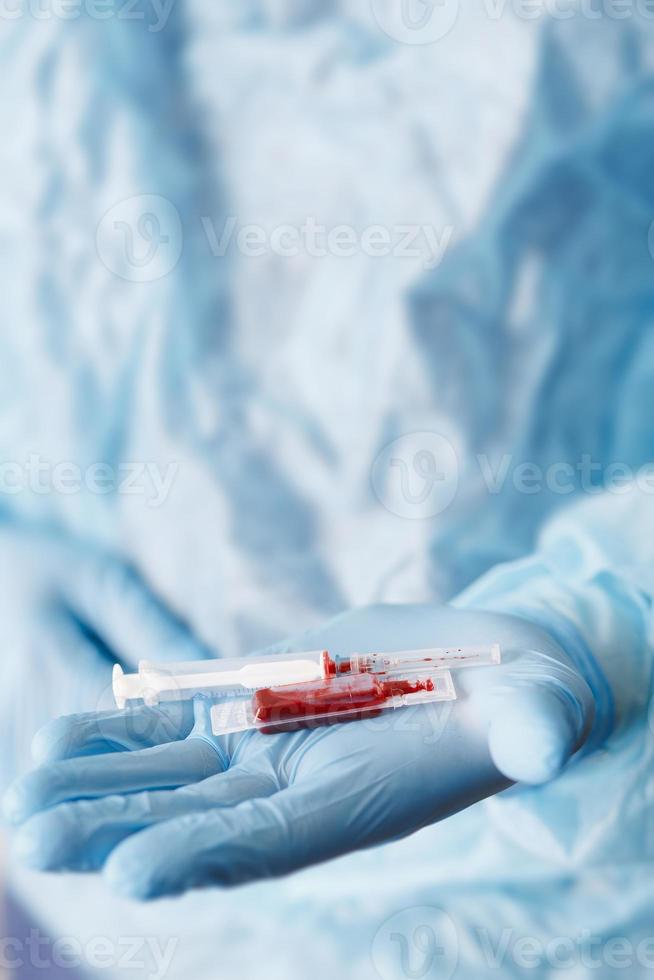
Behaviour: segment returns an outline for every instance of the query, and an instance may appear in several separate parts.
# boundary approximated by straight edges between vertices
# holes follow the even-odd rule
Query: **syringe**
[[[332,675],[352,673],[383,673],[397,671],[419,671],[439,669],[455,669],[461,667],[498,665],[501,661],[501,651],[498,643],[487,646],[455,646],[397,651],[386,653],[356,653],[343,657],[337,656],[333,658],[327,654],[327,674]]]
[[[114,667],[113,688],[118,707],[125,707],[128,701],[155,705],[163,701],[189,700],[199,694],[210,696],[242,696],[256,690],[319,681],[351,674],[386,674],[391,675],[425,673],[462,667],[496,665],[502,660],[498,643],[487,646],[441,647],[388,652],[360,653],[333,656],[326,650],[307,651],[275,657],[243,658],[162,664],[141,661],[137,674],[126,675],[118,664]]]
[[[147,661],[140,661],[137,674],[126,675],[118,664],[113,667],[113,691],[118,707],[124,708],[127,702],[140,701],[151,707],[163,701],[190,700],[198,694],[213,695],[237,694],[272,686],[321,680],[324,676],[322,658],[325,651],[308,651],[293,655],[286,655],[282,658],[238,659],[209,660],[168,664],[157,664]]]

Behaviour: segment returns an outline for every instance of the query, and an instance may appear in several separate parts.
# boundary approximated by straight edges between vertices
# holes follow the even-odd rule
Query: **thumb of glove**
[[[511,780],[533,784],[544,783],[556,777],[571,757],[583,744],[592,724],[594,707],[591,694],[579,700],[579,690],[571,692],[561,684],[548,681],[541,681],[533,684],[518,686],[497,698],[491,711],[488,739],[490,753],[498,769]],[[586,686],[581,678],[577,678],[576,689]]]

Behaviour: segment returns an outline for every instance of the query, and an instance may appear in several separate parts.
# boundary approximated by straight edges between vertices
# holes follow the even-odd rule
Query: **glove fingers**
[[[128,837],[160,823],[195,814],[201,814],[219,807],[231,807],[252,797],[269,795],[277,788],[270,778],[235,767],[231,770],[190,786],[170,791],[141,792],[126,796],[114,795],[95,800],[84,800],[62,804],[31,818],[19,830],[14,843],[15,850],[25,863],[40,870],[94,871],[100,869],[113,849]],[[206,743],[204,749],[212,751]]]
[[[499,698],[492,710],[488,738],[491,755],[495,764],[505,776],[514,781],[535,784],[545,783],[555,777],[582,743],[588,728],[588,712],[565,688],[546,684],[516,687]]]
[[[185,738],[194,726],[193,707],[192,702],[171,702],[155,708],[143,707],[63,716],[47,724],[38,731],[32,743],[32,756],[37,765],[84,756],[137,750]]]
[[[250,799],[234,807],[181,817],[151,828],[126,840],[113,851],[105,866],[105,875],[114,889],[123,895],[142,900],[181,893],[189,888],[210,885],[234,885],[257,879],[277,876],[346,852],[357,846],[348,833],[347,802],[343,800],[343,793],[355,795],[358,789],[353,785],[332,793],[321,778],[308,783],[295,784],[266,798]]]
[[[156,661],[178,661],[207,659],[215,656],[192,635],[188,627],[168,610],[152,593],[133,569],[114,559],[92,555],[82,557],[64,578],[60,586],[63,597],[80,620],[94,631],[125,664],[135,666],[141,658]]]
[[[181,742],[174,742],[137,751],[69,759],[47,765],[28,774],[15,782],[5,796],[4,809],[6,818],[13,823],[23,822],[37,812],[67,801],[149,790],[175,788],[202,780],[224,769],[224,761],[213,746],[201,739],[189,739]]]

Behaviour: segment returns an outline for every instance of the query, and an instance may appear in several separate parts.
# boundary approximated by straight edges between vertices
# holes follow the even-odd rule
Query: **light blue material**
[[[235,656],[325,622],[340,609],[380,602],[454,602],[458,609],[510,613],[556,636],[595,697],[594,752],[586,751],[548,785],[512,789],[398,842],[242,890],[194,892],[179,900],[141,907],[116,898],[97,877],[45,876],[11,868],[13,886],[53,935],[155,937],[176,943],[167,980],[224,977],[306,978],[402,976],[401,943],[431,921],[424,908],[440,909],[448,953],[463,980],[487,975],[493,955],[502,956],[501,976],[525,976],[517,943],[529,937],[543,948],[533,976],[559,975],[548,941],[571,941],[574,977],[615,978],[611,943],[624,938],[634,950],[629,976],[649,975],[641,942],[652,936],[652,735],[647,713],[652,687],[653,495],[644,488],[596,495],[612,462],[640,468],[654,451],[654,265],[648,244],[654,208],[653,30],[648,17],[576,17],[544,24],[506,13],[495,21],[473,3],[435,46],[399,45],[381,31],[368,4],[173,4],[164,31],[134,19],[20,20],[3,24],[0,59],[20,99],[2,99],[3,153],[0,438],[7,459],[23,460],[30,452],[80,465],[144,461],[177,468],[172,488],[161,507],[145,494],[6,494],[1,504],[8,519],[57,528],[130,561],[160,600],[190,623],[202,646]],[[43,633],[33,642],[34,605],[22,617],[0,618],[4,782],[29,767],[26,746],[41,721],[94,706],[108,673],[96,643],[81,649]],[[220,232],[229,216],[270,229],[315,217],[329,226],[424,224],[454,230],[443,263],[426,271],[424,258],[323,258],[210,254],[203,216]],[[183,225],[183,247],[175,267],[150,283],[121,280],[96,232],[104,214],[122,200],[145,193],[172,201]],[[438,433],[453,446],[458,464],[458,492],[445,511],[417,521],[371,475],[380,450],[411,433]],[[515,465],[579,465],[585,452],[596,465],[583,485],[575,468],[572,490],[520,491]],[[3,582],[29,560],[3,548]],[[42,681],[33,712],[17,692],[37,675]],[[516,750],[509,729],[494,751]],[[117,963],[96,975],[121,976]],[[132,975],[154,976],[150,963]],[[111,625],[124,622],[120,602]]]
[[[11,770],[29,758],[31,741],[45,716],[88,710],[90,703],[98,710],[112,706],[111,673],[114,662],[134,666],[156,648],[163,661],[185,651],[184,656],[208,657],[208,652],[189,632],[186,626],[153,596],[133,568],[112,556],[64,537],[6,525],[0,529],[0,616],[5,651],[2,670],[4,708],[0,722],[5,782]]]

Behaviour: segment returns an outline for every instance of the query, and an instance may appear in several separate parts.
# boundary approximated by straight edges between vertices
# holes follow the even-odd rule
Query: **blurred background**
[[[653,3],[637,1],[361,0],[3,0],[0,4],[0,124],[0,518],[3,530],[46,527],[132,563],[158,595],[221,655],[242,655],[360,603],[449,600],[486,569],[528,553],[547,515],[645,464],[651,451],[654,279]],[[586,806],[566,779],[522,796],[497,798],[392,846],[358,854],[277,882],[139,907],[113,898],[95,877],[40,876],[9,864],[1,965],[10,976],[182,978],[362,978],[522,976],[616,976],[607,942],[648,938],[648,900],[606,856],[622,850],[618,821],[597,830],[602,803]],[[38,615],[30,589],[40,561],[5,538],[0,554],[2,785],[29,765],[30,738],[45,719],[93,706],[108,676],[87,687],[85,662]],[[546,815],[559,807],[574,812],[574,835],[558,835]],[[566,967],[546,947],[552,937],[572,942]],[[537,944],[531,962],[517,939]],[[642,813],[636,833],[650,832]],[[631,975],[652,970],[640,960]]]

